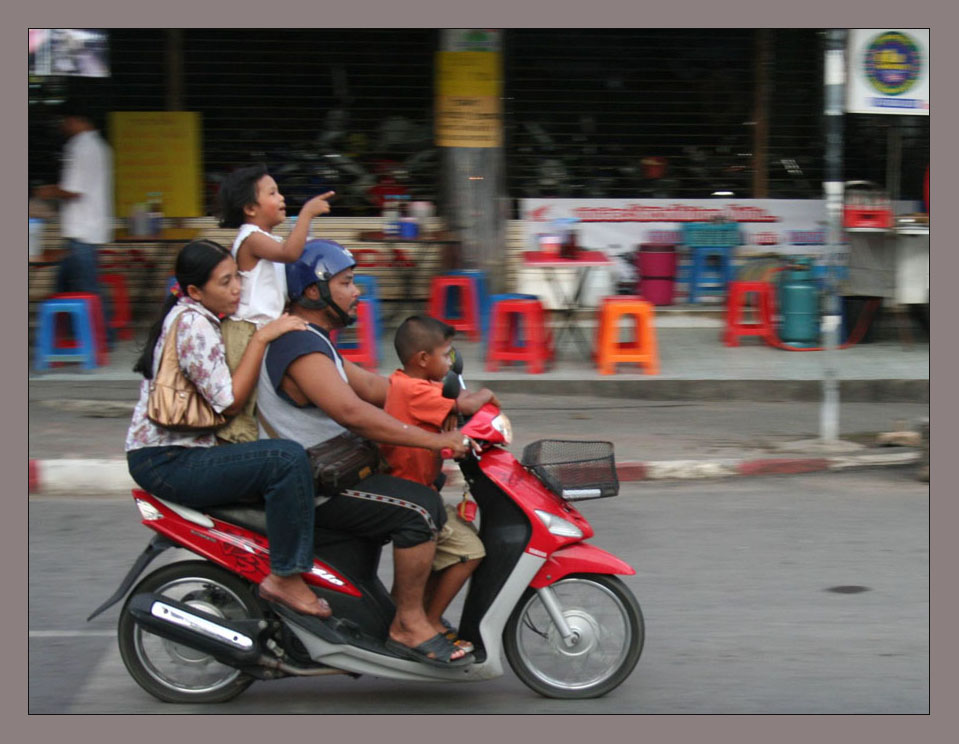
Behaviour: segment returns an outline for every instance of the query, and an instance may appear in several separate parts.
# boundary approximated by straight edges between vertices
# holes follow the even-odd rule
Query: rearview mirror
[[[451,370],[453,372],[458,376],[462,375],[464,364],[462,357],[454,347],[451,350],[451,359],[452,363]]]
[[[445,398],[454,400],[458,398],[462,390],[459,374],[452,369],[444,376],[441,395]]]

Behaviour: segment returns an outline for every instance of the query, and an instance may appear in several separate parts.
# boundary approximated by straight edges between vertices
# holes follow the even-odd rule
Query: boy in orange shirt
[[[493,393],[485,388],[475,392],[463,391],[455,401],[442,396],[442,380],[451,367],[453,327],[428,316],[410,316],[399,326],[393,343],[403,367],[391,375],[384,410],[401,421],[435,433],[455,426],[457,414],[472,415],[488,402],[498,403]],[[448,521],[438,535],[436,553],[432,566],[433,571],[427,584],[425,599],[427,617],[434,627],[469,652],[473,644],[456,637],[456,630],[443,621],[442,614],[476,568],[485,553],[482,543],[471,526],[462,520],[453,506],[446,505]],[[439,489],[442,461],[438,454],[426,449],[380,444],[382,454],[391,467],[391,474]]]

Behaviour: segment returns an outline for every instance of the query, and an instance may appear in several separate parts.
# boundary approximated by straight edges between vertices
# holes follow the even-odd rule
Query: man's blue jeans
[[[312,567],[315,500],[312,473],[306,453],[302,446],[289,440],[272,439],[210,447],[149,447],[127,452],[128,467],[133,480],[145,490],[160,498],[194,508],[248,501],[265,501],[271,569],[275,574],[285,576],[309,571]]]
[[[73,239],[67,239],[64,244],[67,254],[60,262],[56,279],[56,292],[82,292],[96,294],[100,299],[108,346],[112,348],[115,341],[115,331],[107,324],[112,315],[112,303],[108,294],[102,291],[99,281],[97,259],[98,246],[81,242]]]

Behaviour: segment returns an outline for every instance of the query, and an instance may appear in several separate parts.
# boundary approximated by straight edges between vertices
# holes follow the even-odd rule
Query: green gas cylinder
[[[780,340],[785,344],[799,348],[810,348],[819,346],[820,328],[819,310],[820,302],[820,292],[813,276],[812,259],[801,258],[793,261],[792,265],[781,273],[780,288],[779,294],[780,298],[781,323],[779,331]]]

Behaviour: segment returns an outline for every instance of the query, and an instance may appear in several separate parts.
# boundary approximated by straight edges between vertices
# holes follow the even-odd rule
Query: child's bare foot
[[[287,576],[280,576],[270,573],[259,585],[259,595],[268,601],[280,603],[300,613],[325,618],[332,616],[332,611],[327,602],[314,594],[299,575]]]

